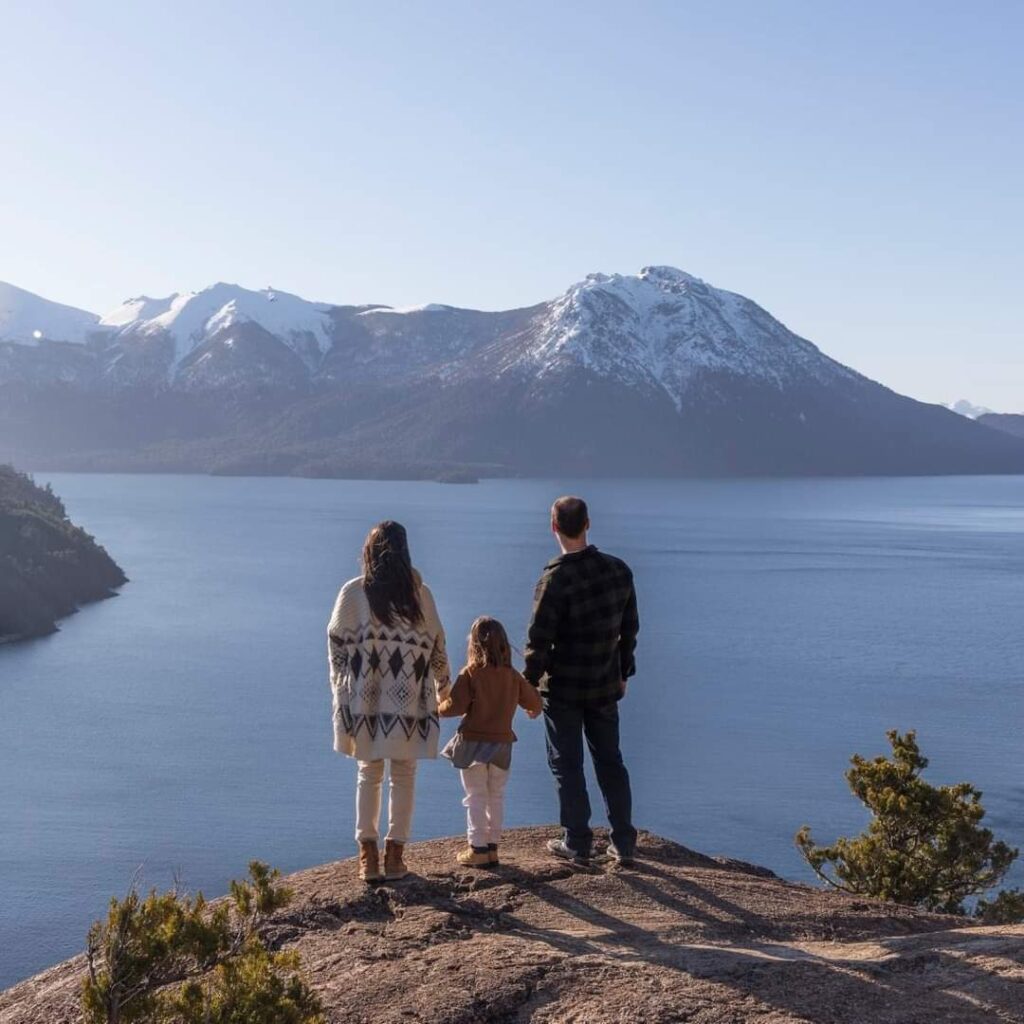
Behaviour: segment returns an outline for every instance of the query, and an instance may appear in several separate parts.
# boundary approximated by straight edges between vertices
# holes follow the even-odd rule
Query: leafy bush
[[[143,898],[134,883],[123,900],[112,898],[106,919],[95,922],[87,938],[88,973],[83,985],[82,1006],[85,1024],[295,1024],[318,1024],[322,1021],[318,999],[300,976],[298,955],[268,952],[259,937],[259,927],[266,917],[289,902],[292,892],[276,884],[280,873],[257,861],[251,862],[248,881],[231,883],[230,898],[212,907],[200,893],[193,898],[175,888],[161,895],[154,890]]]
[[[887,733],[893,757],[880,756],[870,760],[854,754],[846,777],[852,791],[873,815],[865,831],[854,838],[840,837],[832,846],[816,846],[806,824],[795,836],[796,845],[815,873],[830,886],[852,894],[867,895],[926,910],[965,915],[965,900],[988,892],[1002,880],[1019,851],[998,840],[980,823],[985,815],[980,792],[968,783],[935,787],[920,778],[929,761],[920,753],[913,730],[902,736],[894,730]],[[987,922],[998,923],[1024,919],[1024,891],[1001,891],[992,902],[980,900],[974,914]]]

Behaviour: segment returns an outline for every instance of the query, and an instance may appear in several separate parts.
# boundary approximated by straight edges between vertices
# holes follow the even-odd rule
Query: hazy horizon
[[[650,3],[629,12],[607,3],[499,10],[456,3],[441,9],[374,9],[312,1],[291,14],[265,3],[138,8],[108,1],[90,5],[48,2],[6,12],[0,128],[9,144],[0,171],[0,279],[56,301],[103,313],[131,295],[196,290],[218,280],[286,290],[312,299],[407,306],[435,302],[482,309],[522,307],[554,297],[590,272],[634,273],[647,264],[669,264],[750,298],[831,356],[901,392],[935,403],[964,399],[1002,411],[1024,411],[1024,366],[1018,321],[1024,203],[1019,177],[1024,77],[1014,46],[1024,26],[1024,7],[996,1],[983,19],[954,3],[860,4]]]

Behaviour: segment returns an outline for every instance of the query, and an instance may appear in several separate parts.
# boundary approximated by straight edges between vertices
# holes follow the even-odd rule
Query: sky
[[[752,298],[827,353],[896,389],[928,401],[970,400],[1000,411],[1024,411],[1024,246],[1024,61],[1024,2],[857,2],[478,2],[144,2],[0,2],[0,280],[101,314],[129,296],[198,289],[219,280],[289,290],[314,300],[402,305],[438,302],[493,310],[552,298],[592,271],[631,273],[648,264],[669,264]]]

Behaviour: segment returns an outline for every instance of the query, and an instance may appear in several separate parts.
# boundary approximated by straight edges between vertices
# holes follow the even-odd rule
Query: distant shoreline
[[[256,479],[406,482],[457,484],[489,481],[542,480],[556,482],[560,480],[617,481],[678,481],[683,482],[861,480],[988,478],[1024,478],[1024,471],[995,473],[990,471],[938,473],[934,472],[864,473],[744,474],[682,475],[644,473],[632,475],[613,474],[601,475],[581,471],[561,474],[526,474],[515,472],[500,473],[483,471],[468,474],[472,479],[462,480],[443,479],[439,473],[411,471],[391,474],[359,472],[355,471],[337,474],[241,471],[237,472],[211,471],[196,467],[148,468],[117,466],[104,467],[66,466],[22,461],[31,475],[202,477],[226,479]]]

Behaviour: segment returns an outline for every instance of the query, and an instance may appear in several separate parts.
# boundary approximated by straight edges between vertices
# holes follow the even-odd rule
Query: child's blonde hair
[[[505,629],[499,621],[489,616],[480,616],[473,623],[468,637],[467,658],[467,667],[511,667],[511,650]]]

